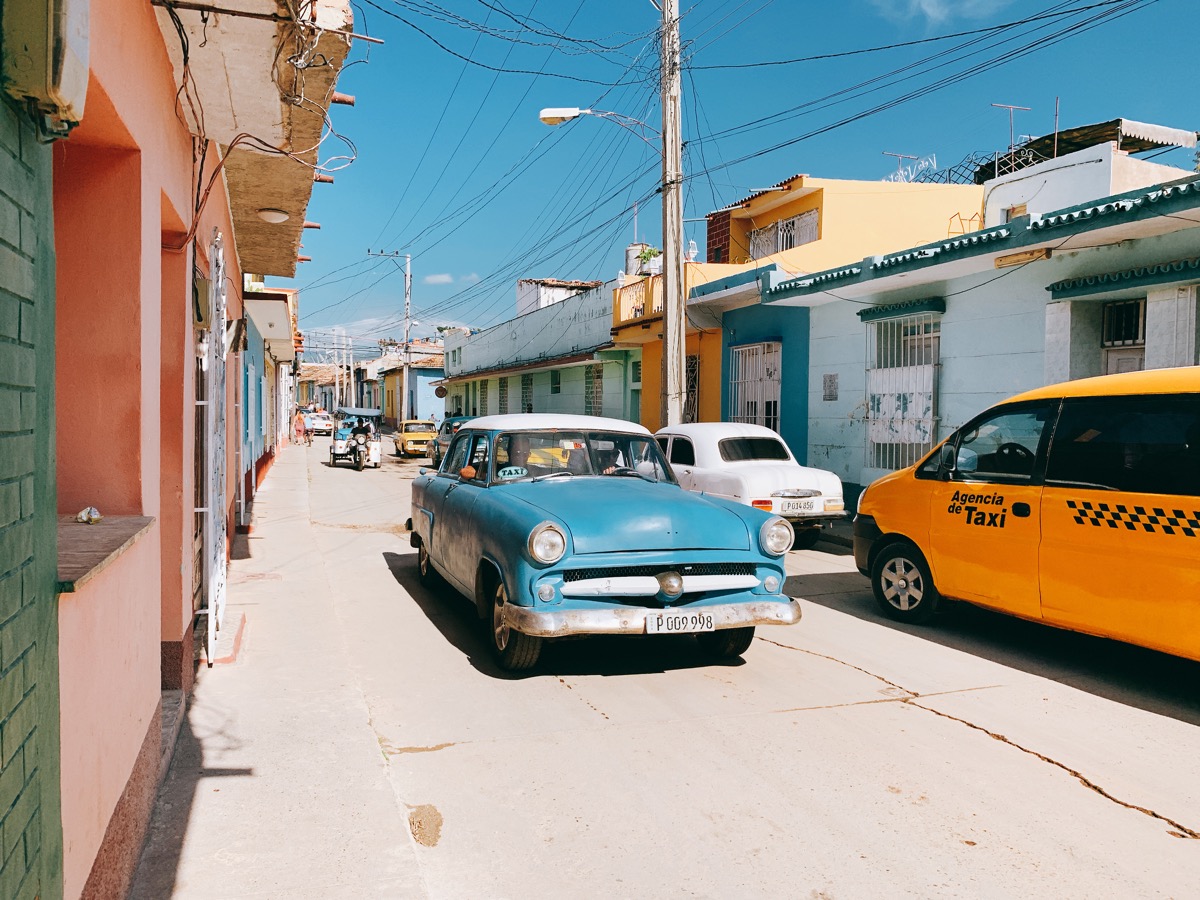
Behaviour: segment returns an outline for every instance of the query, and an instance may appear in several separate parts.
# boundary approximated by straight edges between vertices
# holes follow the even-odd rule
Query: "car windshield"
[[[787,447],[778,438],[753,436],[755,437],[737,437],[722,439],[718,444],[720,456],[725,462],[735,462],[759,460],[776,461],[789,461]]]
[[[404,432],[418,432],[425,433],[433,431],[434,427],[432,422],[409,422],[404,425]]]
[[[675,480],[652,436],[603,431],[557,431],[541,430],[505,433],[495,438],[495,483],[573,476],[620,476],[640,478],[650,481],[674,483]]]

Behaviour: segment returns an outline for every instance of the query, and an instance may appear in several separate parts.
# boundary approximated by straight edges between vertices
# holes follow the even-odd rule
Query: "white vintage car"
[[[656,433],[656,439],[666,455],[681,486],[687,489],[733,500],[786,518],[795,528],[795,549],[812,548],[820,537],[822,525],[845,516],[842,484],[838,476],[829,471],[800,465],[777,433],[763,426],[738,423],[690,423],[663,428]]]

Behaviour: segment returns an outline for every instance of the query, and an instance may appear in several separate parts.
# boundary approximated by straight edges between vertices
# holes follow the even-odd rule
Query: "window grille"
[[[585,372],[584,399],[584,414],[589,415],[603,415],[603,365],[588,365]]]
[[[521,411],[529,413],[533,412],[533,375],[521,375]]]
[[[480,415],[488,415],[488,389],[489,383],[487,380],[479,381],[478,392],[478,409]]]
[[[781,220],[750,232],[750,255],[752,259],[759,259],[768,255],[818,240],[819,210],[810,210],[802,214]]]
[[[508,377],[503,377],[499,379],[498,390],[498,412],[501,414],[506,414],[509,412],[508,405]]]
[[[558,394],[561,390],[561,372],[558,370],[551,370],[550,375],[550,394]]]
[[[1145,346],[1145,298],[1135,300],[1108,302],[1103,308],[1102,345],[1105,348]]]
[[[698,422],[699,360],[699,355],[688,355],[686,359],[686,385],[685,404],[683,412],[683,422]]]
[[[839,378],[837,373],[823,375],[823,392],[822,397],[823,401],[837,401],[839,390]]]
[[[778,432],[779,426],[779,412],[781,389],[781,344],[777,342],[766,342],[733,348],[731,352],[731,370],[730,421],[763,425]]]
[[[640,385],[642,380],[642,364],[641,360],[632,361],[630,381],[631,379],[631,385]]]
[[[897,469],[910,465],[930,450],[937,437],[937,383],[940,364],[940,314],[923,313],[916,315],[867,323],[867,412],[868,418],[867,465],[874,468]]]

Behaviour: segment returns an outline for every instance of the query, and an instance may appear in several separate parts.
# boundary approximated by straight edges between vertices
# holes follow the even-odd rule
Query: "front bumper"
[[[664,612],[663,609],[617,606],[583,609],[538,609],[507,604],[504,608],[504,623],[513,630],[533,636],[544,637],[597,634],[645,634],[647,617]],[[799,622],[802,614],[799,599],[783,597],[775,600],[763,600],[741,603],[698,605],[694,608],[713,617],[717,629],[764,625],[790,625]],[[679,606],[666,611],[684,611],[688,606]]]
[[[848,514],[844,511],[838,512],[803,514],[778,514],[783,518],[787,519],[789,523],[806,527],[819,526],[841,520]]]
[[[883,534],[873,517],[860,514],[855,517],[853,524],[853,549],[856,566],[862,575],[869,575],[870,552],[876,541]]]

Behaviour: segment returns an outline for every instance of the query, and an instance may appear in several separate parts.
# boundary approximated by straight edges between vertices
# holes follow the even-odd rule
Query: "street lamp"
[[[654,146],[637,128],[647,129],[660,136],[662,165],[663,305],[662,382],[660,424],[675,425],[682,422],[686,387],[685,360],[685,284],[683,248],[682,162],[680,53],[678,0],[662,0],[661,81],[662,132],[657,132],[644,122],[613,112],[574,108],[548,108],[541,111],[538,118],[547,125],[558,125],[585,114],[608,119],[635,133],[645,142]]]

